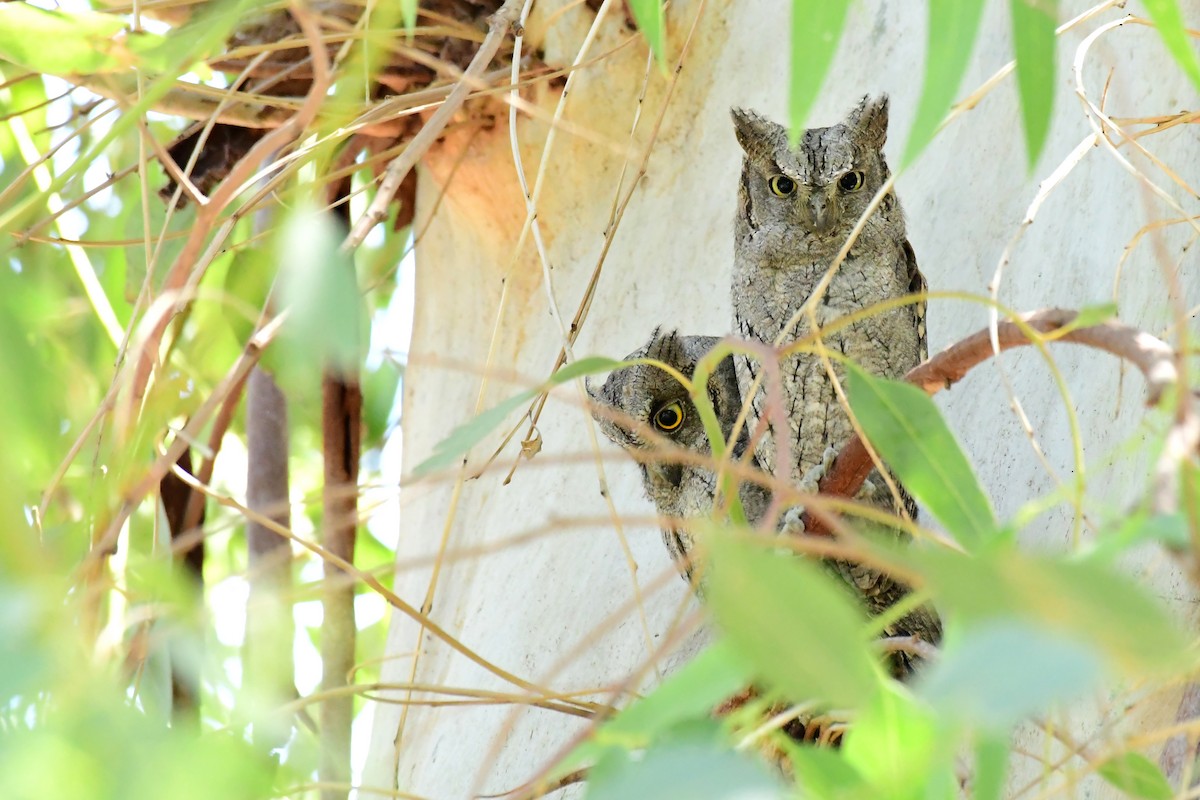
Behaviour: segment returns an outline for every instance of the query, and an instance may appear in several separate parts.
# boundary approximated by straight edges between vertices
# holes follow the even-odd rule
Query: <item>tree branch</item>
[[[996,328],[997,347],[993,346],[990,329],[985,328],[958,342],[908,372],[903,379],[932,395],[957,383],[972,369],[1003,351],[1037,342],[1070,342],[1106,351],[1134,364],[1145,376],[1148,384],[1148,405],[1157,405],[1166,389],[1178,382],[1177,356],[1167,343],[1141,330],[1113,321],[1072,329],[1068,326],[1078,317],[1078,312],[1062,309],[1048,309],[1022,315],[1018,321],[1002,321]],[[855,494],[872,470],[872,464],[863,442],[855,435],[843,447],[832,467],[819,484],[820,494],[849,497]],[[806,533],[813,535],[830,535],[830,528],[818,515],[806,511],[803,517]]]

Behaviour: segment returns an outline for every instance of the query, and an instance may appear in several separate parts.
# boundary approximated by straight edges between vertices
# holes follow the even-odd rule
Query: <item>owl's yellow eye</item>
[[[773,195],[780,197],[788,197],[795,193],[796,187],[795,181],[784,175],[775,175],[769,179],[768,186]]]
[[[865,182],[865,177],[863,172],[858,170],[853,170],[843,174],[838,180],[838,185],[841,190],[845,192],[855,192],[861,189]]]
[[[672,432],[678,429],[681,425],[684,419],[684,410],[682,404],[678,401],[674,401],[657,410],[653,417],[653,421],[654,427],[663,432]]]

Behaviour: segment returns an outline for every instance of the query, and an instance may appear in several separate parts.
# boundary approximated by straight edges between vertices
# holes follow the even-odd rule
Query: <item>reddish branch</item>
[[[942,352],[908,372],[904,379],[932,395],[955,384],[973,368],[1003,351],[1036,342],[1069,342],[1103,350],[1133,363],[1145,375],[1148,385],[1148,405],[1158,404],[1165,389],[1177,383],[1176,355],[1168,344],[1145,332],[1114,321],[1073,329],[1068,328],[1078,315],[1074,310],[1050,309],[1022,315],[1019,323],[1010,321],[1000,322],[996,329],[996,347],[993,343],[990,329],[986,328],[952,345]],[[873,469],[873,464],[861,439],[855,436],[842,449],[833,466],[819,484],[821,495],[852,497]],[[806,532],[813,535],[830,535],[830,528],[818,513],[805,512],[804,519]]]

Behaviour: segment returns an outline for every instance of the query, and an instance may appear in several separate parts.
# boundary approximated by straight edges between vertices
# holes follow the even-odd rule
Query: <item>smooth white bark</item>
[[[452,474],[404,489],[398,563],[433,554],[488,547],[489,553],[448,559],[437,577],[430,617],[469,647],[520,677],[566,692],[619,685],[661,643],[686,596],[652,524],[612,524],[577,387],[557,389],[538,425],[542,450],[503,485],[525,427],[484,477],[457,485]],[[723,334],[729,327],[728,285],[739,153],[727,114],[730,105],[747,105],[784,120],[790,43],[784,3],[707,2],[643,179],[615,236],[575,353],[623,357],[661,324],[689,333]],[[513,254],[526,211],[515,176],[506,123],[487,131],[456,133],[428,159],[421,175],[418,226],[430,225],[419,244],[412,358],[405,380],[403,434],[406,473],[456,426],[518,390],[508,373],[536,380],[548,375],[561,342],[532,240]],[[1070,84],[1070,62],[1092,23],[1062,37],[1054,122],[1044,155],[1031,175],[1027,169],[1014,82],[1011,77],[942,134],[898,184],[913,243],[932,290],[985,295],[997,262],[1044,178],[1092,131]],[[1171,322],[1164,269],[1177,269],[1184,306],[1200,300],[1200,283],[1183,224],[1141,241],[1120,269],[1121,254],[1144,223],[1178,216],[1098,147],[1090,151],[1048,200],[1014,252],[1000,289],[1001,302],[1016,309],[1096,304],[1117,298],[1123,320],[1160,332]],[[378,705],[365,781],[440,800],[514,789],[552,758],[585,723],[552,711],[506,707],[425,708]],[[1003,516],[1073,480],[1072,446],[1065,404],[1038,353],[1026,348],[980,370],[938,399]],[[1084,541],[1144,491],[1151,451],[1141,380],[1104,356],[1063,346],[1053,351],[1081,425],[1088,484]],[[569,324],[599,255],[625,161],[621,153],[560,130],[551,154],[538,210],[560,312]],[[855,4],[839,56],[810,121],[824,125],[837,119],[864,93],[886,91],[892,95],[891,157],[896,164],[917,104],[923,73],[925,5],[872,0]],[[1195,92],[1149,28],[1127,25],[1096,44],[1084,72],[1095,99],[1114,68],[1106,103],[1112,116],[1143,117],[1195,106]],[[625,147],[645,69],[645,49],[640,40],[580,73],[565,112],[567,121]],[[517,691],[395,613],[384,681]],[[1010,59],[1006,3],[992,3],[960,97],[973,90]],[[984,304],[937,298],[929,304],[929,337],[934,351],[987,323]],[[551,64],[572,61],[592,16],[583,4],[573,4],[548,29],[530,22]],[[633,465],[605,443],[603,468],[613,503],[622,517],[649,517]],[[1158,593],[1191,617],[1192,588],[1157,551],[1148,550],[1130,565]],[[1195,180],[1200,147],[1188,125],[1140,141],[1188,180]],[[1030,549],[1070,547],[1075,529],[1072,509],[1062,505],[1038,517],[1022,534]],[[1124,711],[1125,698],[1101,699],[1059,717],[1078,741]],[[1173,718],[1177,693],[1138,700],[1121,730],[1150,730]],[[395,589],[408,603],[421,607],[433,574],[427,564],[399,572]],[[642,147],[663,105],[667,78],[654,73],[633,148]],[[547,126],[522,116],[518,131],[531,184]],[[700,5],[681,1],[670,8],[671,52],[676,54]],[[601,54],[625,37],[618,3],[592,51]],[[1020,744],[1034,755],[1063,756],[1063,745],[1029,730]],[[1040,760],[1015,756],[1012,789],[1038,780]],[[1013,413],[1001,369],[1031,422],[1041,459]],[[1142,157],[1134,160],[1155,182],[1186,204],[1186,193]],[[500,438],[472,451],[469,467],[480,467]],[[1091,778],[1074,796],[1111,797]],[[557,94],[525,95],[551,113]],[[505,540],[537,529],[543,535],[513,546]],[[1086,8],[1081,2],[1063,2],[1064,19]],[[537,20],[561,4],[539,0]],[[623,534],[637,569],[623,555]],[[481,396],[481,372],[492,376]]]

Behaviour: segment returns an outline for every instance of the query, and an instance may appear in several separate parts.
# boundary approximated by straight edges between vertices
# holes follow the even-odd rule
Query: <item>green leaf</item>
[[[954,795],[932,791],[932,787],[945,783],[945,775],[940,780],[935,776],[953,766],[947,756],[952,751],[932,712],[914,699],[908,689],[895,683],[888,683],[872,698],[847,733],[843,745],[846,761],[876,789],[861,796],[886,796],[890,798],[930,798]]]
[[[1010,743],[1006,736],[982,735],[976,745],[975,752],[976,769],[972,783],[973,793],[972,800],[1001,800],[1007,771],[1010,752]]]
[[[838,800],[870,796],[865,780],[847,761],[843,753],[821,748],[796,746],[786,739],[782,744],[794,766],[794,770],[801,788],[801,797],[816,800]]]
[[[1159,768],[1142,754],[1134,752],[1126,752],[1104,762],[1098,769],[1099,774],[1112,785],[1128,795],[1147,800],[1169,800],[1176,795]]]
[[[1066,559],[1029,555],[1013,549],[998,549],[980,556],[965,555],[943,548],[910,549],[898,557],[907,559],[923,575],[939,609],[947,616],[957,616],[968,625],[1000,619],[1017,619],[1078,639],[1102,651],[1110,665],[1128,675],[1144,678],[1146,673],[1161,674],[1183,663],[1186,641],[1162,606],[1123,573],[1099,559]]]
[[[447,438],[437,444],[432,455],[413,470],[414,477],[419,477],[451,466],[484,438],[518,407],[555,386],[578,377],[610,371],[626,363],[602,357],[588,357],[565,366],[539,387],[521,393],[505,400],[454,429]]]
[[[364,436],[364,449],[383,445],[388,423],[395,405],[397,392],[401,379],[401,371],[396,363],[385,359],[376,369],[365,371],[362,377]]]
[[[1149,542],[1158,543],[1176,550],[1184,550],[1190,546],[1190,531],[1187,516],[1182,513],[1151,515],[1140,512],[1121,519],[1113,529],[1106,528],[1089,554],[1090,558],[1109,561],[1116,560],[1133,547]]]
[[[667,679],[649,695],[635,702],[598,728],[595,733],[557,764],[551,774],[558,778],[585,764],[599,760],[604,753],[614,748],[624,749],[643,748],[667,731],[689,720],[708,718],[716,706],[746,686],[753,677],[751,668],[728,640],[721,640],[704,651]]]
[[[1176,0],[1144,0],[1144,5],[1150,17],[1157,27],[1166,47],[1192,81],[1196,87],[1200,89],[1200,61],[1190,42],[1186,27]]]
[[[983,0],[929,0],[928,30],[924,85],[902,161],[902,167],[910,164],[932,139],[951,106],[965,73],[977,35],[984,5]]]
[[[223,285],[224,296],[220,308],[236,343],[240,347],[249,341],[259,317],[266,304],[275,276],[275,270],[270,251],[264,247],[249,246],[240,249],[234,254],[225,274]]]
[[[851,0],[792,0],[791,73],[789,99],[790,137],[794,143],[803,132],[806,120],[834,57],[846,20]]]
[[[997,525],[990,503],[966,457],[931,399],[921,390],[909,384],[873,377],[852,363],[848,363],[850,404],[869,439],[908,490],[929,509],[964,547],[973,547],[996,531]]]
[[[118,16],[82,10],[69,13],[42,9],[23,3],[0,3],[0,58],[34,71],[60,75],[93,74],[126,70],[136,65],[157,70],[166,68],[165,37],[144,31],[132,31],[125,20]]]
[[[636,760],[627,758],[619,765],[612,765],[590,781],[585,796],[588,800],[628,800],[632,798],[653,798],[657,800],[784,800],[787,796],[782,784],[761,765],[748,756],[709,742],[688,742],[684,741],[651,748]]]
[[[350,374],[356,374],[364,345],[360,335],[360,322],[365,315],[352,260],[339,249],[342,233],[339,225],[330,214],[301,210],[291,215],[282,228],[278,245],[280,293],[291,314],[286,327],[285,340],[293,350],[293,358],[302,363],[322,365]]]
[[[412,31],[416,24],[418,11],[418,0],[400,0],[399,4],[401,15],[406,31],[411,35]]]
[[[656,60],[662,69],[667,70],[666,58],[665,27],[663,0],[627,0],[637,26],[646,40]]]
[[[1016,60],[1016,78],[1022,111],[1028,161],[1031,171],[1044,146],[1051,121],[1051,114],[1056,85],[1055,79],[1056,65],[1055,59],[1058,0],[1011,0],[1012,22]]]
[[[957,719],[996,734],[1005,733],[1020,720],[1047,709],[1055,703],[1071,700],[1095,687],[1104,672],[1099,655],[1095,649],[1062,633],[1014,620],[1000,620],[969,628],[960,641],[947,643],[943,657],[920,679],[920,694],[949,718]]]
[[[730,535],[715,524],[703,526],[700,533],[710,547],[711,561],[706,596],[711,610],[727,636],[772,686],[793,701],[820,700],[848,710],[861,706],[876,690],[882,679],[881,671],[863,638],[866,616],[845,586],[809,560],[770,551],[763,544]]]
[[[1048,334],[1047,338],[1052,340],[1072,331],[1100,324],[1116,317],[1118,310],[1116,303],[1104,303],[1083,307],[1074,318],[1060,328]]]

